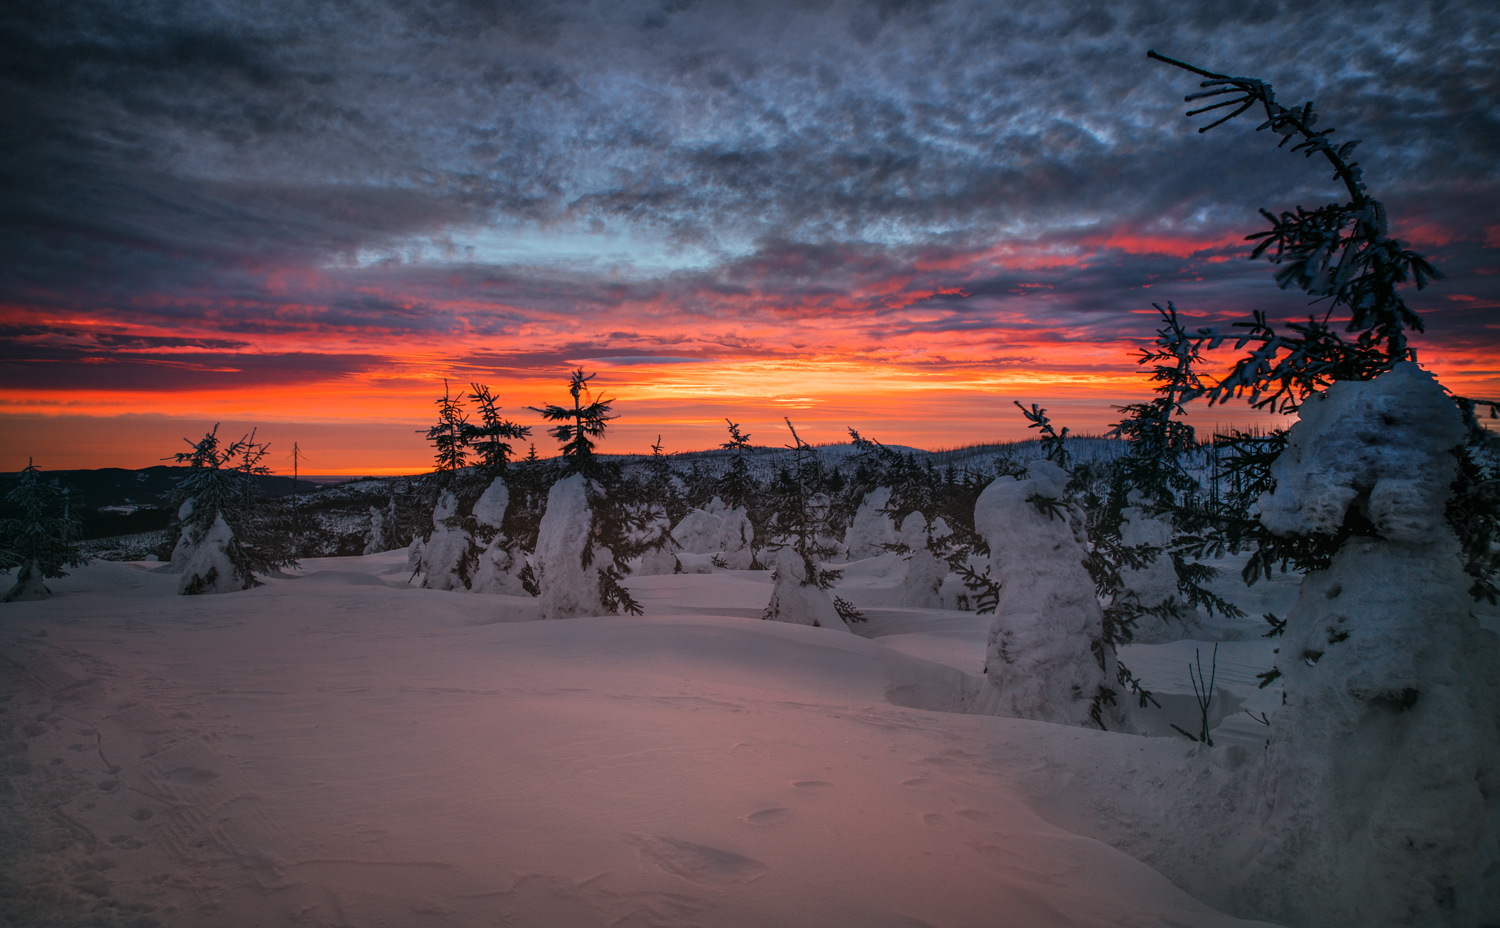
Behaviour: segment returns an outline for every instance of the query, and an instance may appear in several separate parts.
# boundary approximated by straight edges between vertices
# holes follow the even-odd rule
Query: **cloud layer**
[[[623,401],[702,407],[703,416],[749,406],[769,416],[768,396],[800,396],[812,421],[862,394],[898,432],[911,396],[978,390],[1002,417],[1010,398],[1062,398],[1058,383],[1094,384],[1100,407],[1130,393],[1131,345],[1151,333],[1150,302],[1166,300],[1215,320],[1264,307],[1284,317],[1306,312],[1300,298],[1274,290],[1267,267],[1242,261],[1258,209],[1321,204],[1339,195],[1324,167],[1275,149],[1249,118],[1200,136],[1181,114],[1192,77],[1144,58],[1147,47],[1212,68],[1269,78],[1287,103],[1313,98],[1341,138],[1360,137],[1366,177],[1395,217],[1394,234],[1433,257],[1450,278],[1411,301],[1429,320],[1423,358],[1470,391],[1500,393],[1496,206],[1500,160],[1500,15],[1489,4],[1097,3],[518,3],[350,2],[316,10],[265,3],[21,3],[0,27],[0,133],[0,413],[211,413],[225,402],[250,415],[288,419],[287,396],[309,395],[349,416],[421,416],[442,379],[491,378],[516,405],[535,403],[570,364],[598,365]]]

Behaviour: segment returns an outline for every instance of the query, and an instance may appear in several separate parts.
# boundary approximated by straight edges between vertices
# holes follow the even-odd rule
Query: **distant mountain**
[[[139,470],[113,469],[41,471],[43,482],[68,488],[72,507],[83,523],[83,539],[89,539],[164,529],[171,522],[170,497],[175,484],[189,472],[188,467],[159,465]],[[291,477],[255,475],[253,479],[261,496],[275,498],[291,495],[294,482]],[[0,474],[0,517],[15,517],[20,511],[4,499],[19,479],[18,473]],[[298,492],[310,492],[317,489],[317,484],[300,479],[296,484]]]

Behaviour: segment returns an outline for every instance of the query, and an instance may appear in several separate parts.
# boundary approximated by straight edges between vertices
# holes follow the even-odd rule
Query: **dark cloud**
[[[270,354],[225,354],[203,353],[173,356],[129,354],[111,354],[54,348],[39,348],[28,351],[7,351],[0,355],[0,388],[24,391],[73,390],[172,392],[172,391],[253,387],[285,387],[328,380],[333,377],[364,372],[383,364],[385,359],[366,355]]]
[[[1098,2],[628,2],[609,4],[417,0],[359,0],[323,6],[121,4],[96,0],[12,3],[0,28],[0,255],[0,298],[30,309],[85,306],[105,319],[216,330],[223,339],[154,347],[229,350],[249,336],[361,329],[435,336],[462,331],[507,336],[528,318],[585,319],[614,306],[672,303],[683,316],[773,313],[899,315],[874,283],[901,277],[907,290],[964,290],[919,298],[936,311],[928,322],[892,321],[893,333],[979,328],[1016,300],[1056,319],[1085,320],[1106,338],[1129,322],[1117,313],[1171,291],[1211,301],[1215,314],[1278,301],[1263,268],[1104,242],[1109,235],[1171,234],[1211,243],[1258,228],[1257,208],[1314,204],[1339,195],[1324,166],[1275,149],[1249,118],[1200,136],[1180,113],[1194,78],[1144,58],[1148,46],[1209,67],[1270,78],[1288,103],[1315,97],[1342,138],[1357,137],[1371,188],[1392,204],[1396,233],[1423,236],[1466,294],[1493,299],[1493,218],[1500,176],[1500,11],[1484,3]],[[485,252],[487,241],[593,229],[708,254],[707,263],[622,275],[601,265]],[[975,273],[934,263],[1002,244],[1069,250],[1078,260],[1046,269]],[[142,336],[100,333],[97,345],[146,350]],[[1433,309],[1469,333],[1480,323]],[[603,342],[592,349],[615,358],[630,352]]]

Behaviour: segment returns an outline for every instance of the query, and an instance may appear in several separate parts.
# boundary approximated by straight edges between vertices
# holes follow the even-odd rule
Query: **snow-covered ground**
[[[1285,613],[1297,586],[1286,580],[1246,589],[1227,578],[1250,617],[1204,631],[1219,636],[1217,709],[1232,709],[1215,734],[1219,747],[925,708],[982,669],[988,616],[898,607],[902,565],[894,554],[849,564],[837,592],[870,616],[853,634],[758,620],[772,589],[769,572],[734,571],[627,578],[646,615],[536,622],[537,600],[410,588],[404,550],[365,557],[319,559],[246,593],[185,597],[149,564],[96,562],[51,585],[50,600],[0,606],[0,724],[9,795],[0,812],[0,905],[12,924],[432,926],[1223,926],[1258,924],[1223,915],[1215,868],[1194,866],[1202,843],[1174,839],[1183,817],[1172,782],[1226,781],[1265,738],[1242,708],[1272,710],[1280,691],[1258,689],[1255,675],[1272,665],[1260,612]],[[1120,656],[1188,726],[1197,726],[1186,665],[1197,647],[1207,668],[1213,642],[1127,646]]]

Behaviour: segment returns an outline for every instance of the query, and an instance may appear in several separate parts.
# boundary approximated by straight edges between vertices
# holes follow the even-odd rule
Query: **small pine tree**
[[[173,501],[178,507],[177,527],[181,536],[173,555],[173,569],[184,574],[180,592],[186,594],[247,589],[259,583],[255,575],[296,564],[291,533],[284,520],[258,500],[253,478],[270,472],[262,463],[270,446],[254,440],[255,431],[226,446],[221,446],[216,425],[197,443],[184,438],[191,451],[175,453],[171,459],[189,466],[189,472],[174,488]]]
[[[576,473],[595,480],[607,470],[596,457],[594,439],[602,437],[609,421],[617,417],[609,414],[613,400],[591,398],[586,406],[582,397],[589,392],[588,383],[595,375],[586,375],[581,368],[570,373],[569,392],[573,400],[572,408],[549,403],[546,407],[529,407],[548,421],[564,423],[550,429],[549,433],[561,443],[563,464],[562,476],[566,477]]]
[[[478,405],[481,425],[476,426],[464,422],[460,428],[462,442],[472,448],[478,457],[478,464],[484,475],[491,477],[504,477],[513,449],[506,439],[521,439],[530,436],[531,427],[517,424],[501,417],[496,400],[486,385],[472,383],[470,396]]]
[[[439,407],[438,422],[426,431],[426,439],[433,444],[436,469],[440,484],[450,489],[454,487],[458,473],[467,463],[468,436],[470,427],[461,403],[463,395],[453,396],[446,379],[444,396],[435,402]]]
[[[758,486],[750,469],[746,454],[752,449],[749,435],[741,432],[739,425],[726,418],[730,440],[720,445],[721,449],[733,452],[729,465],[714,487],[716,495],[731,509],[743,507],[749,509],[758,496]]]
[[[0,520],[0,569],[19,567],[15,583],[3,598],[4,602],[45,598],[50,592],[42,581],[68,575],[63,568],[82,566],[88,562],[73,542],[82,526],[72,512],[68,492],[43,481],[33,459],[29,459],[27,467],[21,471],[17,484],[6,496],[7,501],[22,508],[21,518]]]
[[[838,579],[839,571],[820,568],[815,561],[833,556],[838,550],[828,543],[828,528],[831,504],[829,496],[821,491],[824,481],[821,464],[817,454],[797,433],[790,419],[785,418],[794,442],[786,447],[793,451],[792,467],[782,467],[770,489],[770,508],[778,534],[769,546],[778,550],[783,547],[791,547],[802,560],[807,583],[826,590]]]

